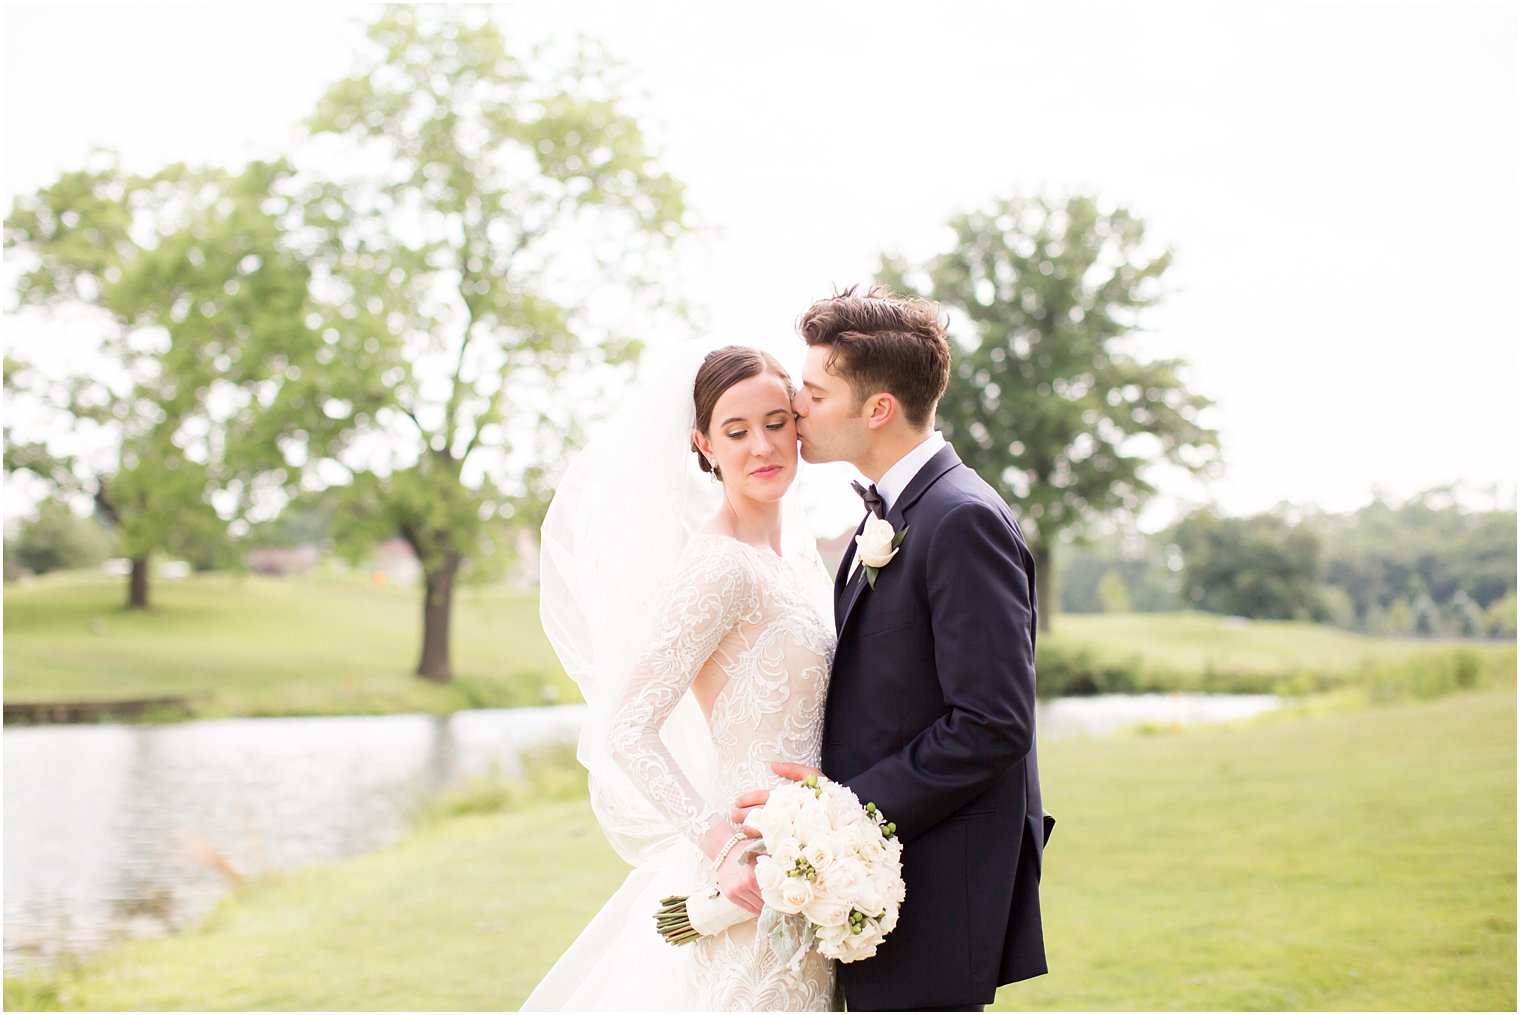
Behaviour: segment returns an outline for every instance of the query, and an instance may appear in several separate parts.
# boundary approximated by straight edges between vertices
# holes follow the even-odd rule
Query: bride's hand
[[[749,846],[749,839],[759,837],[754,829],[738,828],[721,821],[715,821],[699,843],[699,847],[709,860],[718,859],[721,852],[721,861],[715,868],[719,890],[737,905],[758,914],[763,904],[755,879],[753,864],[739,864],[738,859]]]
[[[742,844],[726,857],[717,872],[717,882],[720,892],[736,904],[758,915],[763,907],[763,901],[755,877],[755,867],[753,863],[740,864],[740,857],[743,851]]]

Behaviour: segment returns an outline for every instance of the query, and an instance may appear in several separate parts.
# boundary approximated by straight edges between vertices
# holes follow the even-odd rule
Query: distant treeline
[[[1441,491],[1432,491],[1395,506],[1380,500],[1349,514],[1326,514],[1287,508],[1246,518],[1227,517],[1205,509],[1156,534],[1115,531],[1063,550],[1057,583],[1061,611],[1074,613],[1196,610],[1248,618],[1314,621],[1374,635],[1514,637],[1516,633],[1516,512],[1466,510]],[[6,545],[7,573],[93,567],[116,552],[110,535],[93,520],[78,517],[59,501],[49,501]],[[197,570],[239,569],[244,552],[255,547],[332,546],[335,518],[333,494],[299,497],[276,520],[254,528],[244,540],[209,540],[186,555]]]
[[[1446,491],[1437,489],[1396,505],[1380,500],[1349,514],[1329,514],[1289,508],[1244,518],[1222,516],[1209,509],[1199,510],[1161,533],[1114,532],[1068,550],[1058,580],[1062,609],[1071,612],[1199,610],[1258,619],[1309,620],[1372,634],[1391,635],[1515,637],[1516,631],[1516,512],[1462,508]]]

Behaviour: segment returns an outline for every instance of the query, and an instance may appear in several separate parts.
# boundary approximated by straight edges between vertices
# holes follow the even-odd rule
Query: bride
[[[830,579],[809,536],[782,504],[799,468],[791,380],[777,359],[760,350],[730,346],[701,355],[689,352],[643,376],[633,395],[573,462],[545,517],[542,556],[542,612],[545,630],[589,705],[578,756],[589,771],[593,808],[611,844],[636,868],[527,1000],[524,1010],[828,1010],[835,1006],[832,963],[812,952],[795,972],[777,957],[752,918],[688,945],[668,945],[656,931],[654,916],[663,896],[722,894],[754,914],[762,904],[740,865],[742,835],[729,819],[733,799],[742,791],[778,783],[771,761],[819,765],[824,704],[834,643]]]

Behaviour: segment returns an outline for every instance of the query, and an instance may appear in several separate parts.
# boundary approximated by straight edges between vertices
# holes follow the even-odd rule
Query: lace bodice
[[[781,780],[768,767],[776,759],[817,766],[820,761],[825,697],[835,641],[829,577],[815,549],[782,556],[718,534],[701,534],[688,545],[656,625],[608,726],[609,749],[642,792],[693,845],[716,823],[726,824],[733,797],[744,790],[774,786]],[[784,968],[750,921],[689,947],[700,1008],[739,1010],[826,1010],[831,1006],[834,980],[830,963],[813,954],[796,972]],[[705,799],[662,741],[659,731],[700,674],[714,674],[719,687],[707,720],[717,764],[715,796]],[[704,890],[712,884],[713,871],[703,858],[688,891]]]
[[[726,820],[727,801],[742,791],[777,784],[769,762],[782,759],[815,766],[819,763],[824,701],[834,641],[829,578],[815,550],[783,557],[719,534],[699,534],[687,547],[653,635],[635,668],[608,730],[611,751],[648,798],[695,844],[716,820]],[[719,765],[720,800],[705,801],[659,739],[660,728],[704,668],[716,667],[722,680],[708,722]]]

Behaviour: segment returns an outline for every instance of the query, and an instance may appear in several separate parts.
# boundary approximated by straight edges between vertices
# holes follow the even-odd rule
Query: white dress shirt
[[[884,512],[889,512],[896,501],[906,489],[916,475],[947,442],[938,431],[933,431],[923,441],[889,468],[875,485],[879,496],[884,500]]]
[[[877,493],[883,499],[883,514],[888,513],[916,475],[947,442],[939,431],[933,431],[922,442],[906,454],[887,470],[875,485]],[[852,563],[851,580],[860,567],[860,561],[857,554]]]

